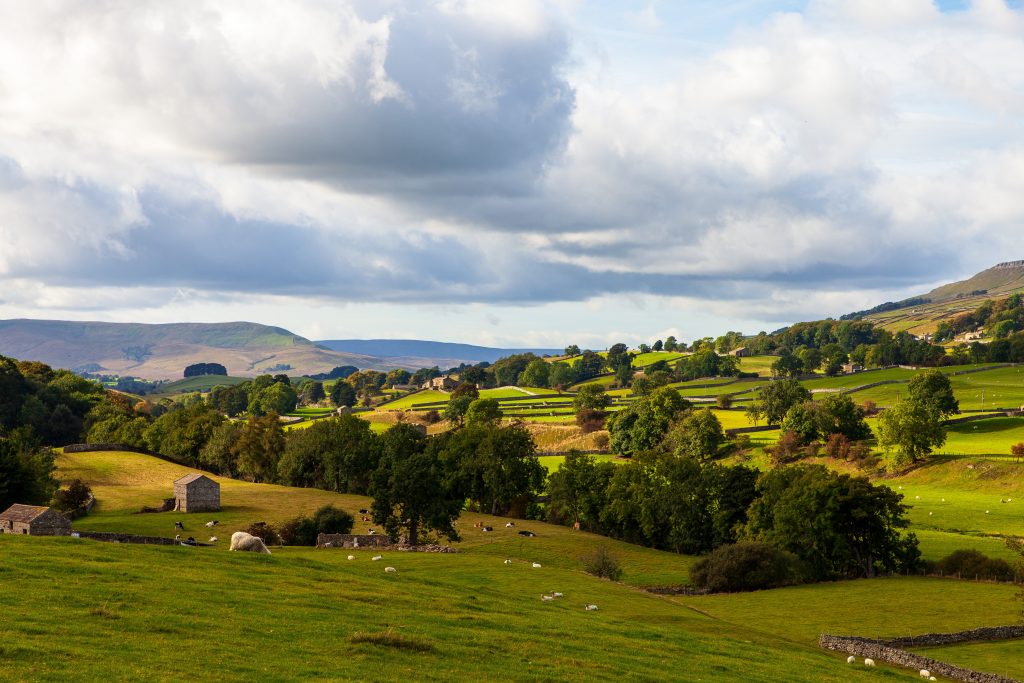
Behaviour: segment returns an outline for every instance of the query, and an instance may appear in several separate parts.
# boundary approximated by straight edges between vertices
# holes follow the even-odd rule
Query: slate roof
[[[34,506],[19,504],[14,504],[0,515],[0,521],[6,521],[20,523],[29,523],[50,509],[45,506]]]
[[[180,484],[189,484],[200,479],[205,479],[211,482],[216,483],[211,479],[210,479],[203,474],[197,473],[191,473],[178,479],[173,482],[175,485]]]

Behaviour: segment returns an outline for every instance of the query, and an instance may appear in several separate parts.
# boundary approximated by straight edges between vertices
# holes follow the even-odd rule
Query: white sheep
[[[865,667],[874,667],[875,663],[873,659],[869,658],[865,658],[864,663]]]
[[[535,562],[531,564],[533,568],[540,568],[543,566],[539,563]]]
[[[920,677],[925,678],[927,678],[926,679],[931,677],[931,673],[929,670],[925,669],[921,669],[919,672]]]
[[[512,522],[508,522],[505,526],[507,528],[512,528],[516,525]]]
[[[264,554],[272,554],[261,539],[248,533],[239,531],[234,533],[231,538],[230,551],[243,551],[254,552]]]
[[[930,676],[929,679],[929,681],[937,681],[937,678],[934,676]]]
[[[555,598],[559,598],[564,597],[564,594],[560,592],[553,592],[552,595]]]
[[[217,536],[211,536],[208,542],[211,544],[216,544],[219,540]]]
[[[555,597],[547,595],[542,595],[541,598],[542,601],[553,601]]]
[[[355,556],[350,554],[350,555],[346,556],[349,561],[355,560],[356,558]]]
[[[597,611],[599,607],[595,604],[587,604],[585,607],[585,611]]]
[[[382,560],[382,555],[376,555],[371,558],[372,561],[377,561]]]
[[[856,657],[852,655],[849,655],[846,660],[848,664],[854,664],[856,661]]]
[[[213,520],[206,523],[205,526],[209,528],[213,528],[220,523],[216,520]]]
[[[509,565],[513,564],[513,561],[510,559],[506,559],[504,562],[505,565]]]
[[[173,539],[176,541],[181,541],[181,537],[180,534],[176,534],[175,538]]]
[[[397,569],[393,567],[389,566],[384,568],[385,573],[396,573]]]
[[[985,514],[990,514],[990,512],[991,511],[987,510],[986,509]]]

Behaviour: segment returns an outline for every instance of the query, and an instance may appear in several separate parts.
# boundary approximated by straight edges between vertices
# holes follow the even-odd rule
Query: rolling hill
[[[252,376],[266,372],[286,372],[293,375],[326,372],[339,365],[354,365],[361,368],[388,369],[395,366],[378,358],[330,350],[281,328],[246,322],[150,324],[58,321],[18,319],[0,321],[0,354],[20,359],[41,361],[56,367],[84,371],[136,376],[148,379],[178,379],[187,365],[200,362],[215,362],[223,364],[232,376]]]
[[[862,318],[893,332],[907,331],[918,336],[934,331],[940,321],[952,318],[962,313],[972,311],[988,299],[1001,299],[1018,292],[1024,292],[1024,261],[1012,261],[998,264],[967,279],[940,286],[927,293],[895,304],[895,309],[869,313]]]
[[[448,368],[457,366],[463,363],[474,364],[485,361],[492,363],[500,358],[515,354],[530,352],[539,355],[560,355],[563,349],[525,348],[496,348],[457,343],[417,340],[389,339],[372,339],[366,340],[351,339],[317,341],[319,345],[334,351],[367,355],[379,357],[397,366],[433,367]]]

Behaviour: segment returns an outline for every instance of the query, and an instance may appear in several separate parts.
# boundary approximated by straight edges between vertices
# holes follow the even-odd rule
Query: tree
[[[519,379],[518,384],[522,386],[543,388],[549,386],[549,380],[551,368],[550,364],[542,359],[535,359],[529,363]]]
[[[331,399],[334,404],[339,407],[351,407],[355,405],[357,398],[356,392],[353,386],[346,381],[342,380],[338,380],[331,389]]]
[[[866,422],[864,409],[855,404],[848,395],[835,393],[820,401],[808,400],[790,407],[780,425],[783,432],[790,431],[799,436],[801,445],[819,439],[825,439],[834,434],[841,434],[849,440],[855,441],[867,438],[872,434]]]
[[[795,405],[811,400],[811,393],[795,379],[786,379],[771,382],[761,390],[758,399],[751,404],[758,413],[766,418],[769,424],[779,424],[790,408]]]
[[[239,474],[253,482],[272,482],[276,480],[278,462],[284,450],[285,440],[278,415],[274,412],[263,416],[251,416],[244,424],[238,434],[238,438],[231,449],[231,453],[235,458]]]
[[[627,361],[619,365],[615,370],[616,382],[620,387],[629,387],[633,381],[634,371],[632,367],[631,361]]]
[[[279,478],[282,483],[294,486],[317,488],[345,493],[366,494],[370,476],[377,466],[379,457],[378,439],[370,428],[370,423],[353,415],[343,415],[336,418],[317,421],[307,429],[290,431],[287,435],[284,453],[278,465]]]
[[[449,399],[444,412],[444,418],[456,425],[462,425],[469,408],[477,399],[467,393],[463,395]]]
[[[9,438],[0,438],[0,509],[6,510],[10,505],[17,503],[33,505],[47,505],[58,487],[58,483],[53,474],[56,468],[54,454],[50,449],[41,447],[27,438],[24,433],[20,432]]]
[[[397,368],[387,372],[385,384],[388,386],[401,385],[408,384],[412,376],[408,370]]]
[[[936,414],[940,419],[945,418],[959,411],[959,405],[954,393],[949,377],[937,369],[927,371],[916,375],[910,379],[908,386],[908,392],[911,399],[917,402]]]
[[[652,346],[652,350],[656,352],[661,352],[663,349],[663,342],[659,339],[654,342]]]
[[[725,434],[718,418],[708,409],[692,411],[685,417],[668,433],[666,440],[670,450],[677,455],[704,460],[713,458],[717,453],[719,447],[725,440]]]
[[[324,388],[323,383],[319,381],[310,381],[306,389],[306,400],[310,403],[318,403],[326,398],[326,394]]]
[[[582,382],[597,376],[600,374],[605,364],[604,358],[590,350],[585,350],[580,356],[573,366],[576,376],[577,381]]]
[[[474,383],[462,382],[450,393],[450,400],[467,396],[474,400],[478,399],[480,395],[478,387]]]
[[[747,537],[792,553],[803,561],[809,579],[824,580],[846,577],[874,577],[880,571],[899,571],[917,568],[920,556],[915,535],[900,533],[909,525],[901,495],[884,485],[874,486],[867,478],[835,473],[820,465],[791,465],[763,473],[757,483],[758,496],[751,506],[746,531]]]
[[[804,367],[803,361],[797,356],[790,353],[781,356],[772,364],[771,369],[774,377],[796,377],[803,371]]]
[[[620,455],[627,457],[655,448],[661,444],[671,425],[683,412],[691,407],[691,403],[679,395],[678,391],[671,387],[660,387],[649,395],[638,400],[610,417],[607,424],[611,437],[612,450]]]
[[[468,407],[465,413],[465,419],[467,424],[472,426],[487,425],[494,425],[500,422],[502,417],[501,406],[497,400],[493,399],[475,399]]]
[[[255,415],[260,415],[272,413],[283,415],[294,411],[297,404],[298,398],[296,393],[289,383],[281,382],[276,382],[257,393],[255,397],[250,399],[249,412]]]
[[[549,495],[548,511],[550,521],[574,524],[579,523],[582,529],[595,532],[601,532],[600,519],[601,510],[607,505],[605,491],[614,472],[614,464],[606,462],[598,464],[592,456],[571,452],[566,457],[561,467],[549,475],[547,488]]]
[[[564,356],[571,357],[580,355],[581,351],[579,346],[575,344],[571,344],[564,348]]]
[[[466,498],[464,491],[452,486],[435,441],[428,448],[428,439],[411,425],[398,424],[386,431],[381,438],[381,455],[378,467],[371,477],[370,494],[373,498],[371,509],[374,522],[381,525],[393,539],[405,530],[409,545],[418,545],[422,532],[434,530],[453,541],[461,540],[452,522],[458,518]]]
[[[818,348],[810,347],[801,351],[799,356],[804,369],[810,372],[816,371],[821,365],[824,359],[823,353]]]
[[[611,405],[612,399],[606,394],[603,386],[596,383],[590,383],[580,387],[573,402],[574,410],[577,413],[585,409],[596,410],[603,410]]]
[[[677,350],[678,346],[677,339],[673,336],[668,336],[665,341],[663,348],[665,352],[673,352]]]
[[[645,343],[641,343],[638,348],[639,352],[642,354],[650,353],[652,351],[652,347]]]
[[[878,418],[878,442],[884,449],[898,448],[900,456],[894,461],[894,465],[901,465],[907,462],[916,462],[934,448],[942,446],[946,439],[946,433],[936,412],[918,401],[911,399],[907,399],[883,411]]]
[[[1018,464],[1024,456],[1024,442],[1013,445],[1011,448],[1011,453],[1013,457],[1015,457]]]
[[[467,424],[465,429],[447,434],[435,443],[439,454],[460,490],[483,511],[493,514],[505,514],[516,501],[524,502],[541,489],[545,478],[545,471],[535,457],[536,448],[531,435],[520,423],[503,427],[490,423]]]
[[[222,364],[216,363],[198,363],[187,366],[184,370],[184,378],[208,375],[220,375],[225,376],[228,374],[226,368]]]
[[[576,380],[576,375],[573,369],[569,364],[562,362],[556,362],[551,364],[549,375],[549,386],[556,388],[563,388],[572,385]]]

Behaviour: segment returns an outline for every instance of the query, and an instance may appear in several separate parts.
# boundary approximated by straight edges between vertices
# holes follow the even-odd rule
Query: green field
[[[919,654],[976,670],[999,674],[1012,679],[1024,680],[1024,657],[1021,656],[1024,651],[1024,643],[1018,640],[996,642],[963,644],[954,646],[913,649]]]
[[[539,456],[538,461],[547,469],[548,473],[557,471],[561,467],[565,460],[565,456]],[[627,460],[611,455],[592,455],[591,457],[598,462],[606,462],[622,463]]]
[[[415,404],[424,403],[429,403],[441,401],[446,401],[450,398],[448,393],[434,390],[424,390],[406,396],[402,398],[381,406],[381,410],[401,410],[408,409]]]
[[[158,390],[148,397],[152,399],[172,395],[197,392],[207,392],[216,386],[233,386],[247,382],[251,378],[217,375],[206,375],[195,377],[187,378],[161,385]]]
[[[148,678],[153,671],[174,671],[173,679],[214,677],[225,680],[320,678],[324,672],[350,680],[411,679],[434,680],[692,680],[697,670],[701,680],[836,681],[885,678],[912,681],[917,673],[880,667],[876,670],[850,669],[839,655],[818,650],[813,642],[821,631],[881,636],[1009,623],[1014,608],[1012,587],[941,579],[900,578],[838,582],[740,595],[664,598],[638,591],[630,586],[684,583],[693,558],[647,549],[540,522],[518,520],[514,529],[505,529],[503,519],[466,512],[460,520],[461,554],[449,555],[385,552],[385,563],[370,563],[371,552],[356,551],[356,561],[346,561],[347,552],[275,547],[273,557],[226,554],[224,542],[213,548],[152,547],[106,544],[84,540],[0,537],[0,575],[17,575],[18,581],[0,581],[0,608],[17,630],[5,634],[0,650],[5,676],[15,680],[77,680]],[[61,478],[81,477],[92,485],[99,502],[93,514],[75,522],[75,527],[173,536],[177,519],[200,540],[207,517],[220,519],[220,537],[257,519],[274,523],[330,502],[356,513],[369,502],[363,497],[221,479],[223,511],[204,514],[136,514],[138,508],[170,495],[171,482],[189,469],[139,454],[102,452],[60,455]],[[619,556],[625,572],[622,585],[595,579],[580,572],[579,558],[600,543]],[[931,486],[955,484],[950,472],[927,476]],[[555,590],[565,593],[564,601],[542,602],[539,595]],[[118,657],[104,653],[111,640],[118,642]],[[495,527],[491,534],[472,526],[476,521]],[[520,529],[534,530],[536,539],[517,536]],[[596,613],[581,609],[588,602],[600,605]],[[384,574],[383,565],[396,566],[398,574]]]
[[[671,365],[686,354],[675,352],[655,352],[639,353],[632,359],[632,365],[634,368],[641,369],[649,365],[659,361],[666,361]]]

